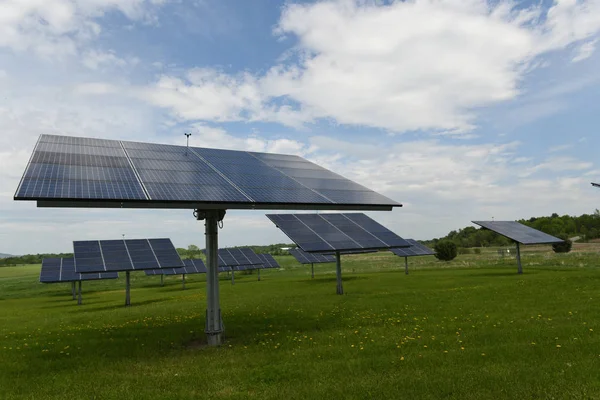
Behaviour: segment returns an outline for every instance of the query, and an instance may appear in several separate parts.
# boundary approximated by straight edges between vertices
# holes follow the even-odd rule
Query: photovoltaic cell
[[[264,268],[280,268],[280,266],[271,254],[258,254],[258,255],[261,259],[263,262]]]
[[[112,279],[118,278],[118,273],[114,272],[80,274],[75,272],[74,259],[72,258],[44,258],[42,261],[42,266],[40,274],[40,282],[45,283],[71,282],[89,280]]]
[[[411,244],[411,247],[405,248],[395,248],[389,250],[397,256],[405,257],[422,256],[430,255],[434,255],[435,253],[433,250],[412,239],[406,239],[407,242]]]
[[[228,266],[230,267],[244,265],[255,265],[263,263],[262,259],[250,248],[231,248],[229,249],[218,249],[219,262],[218,266]],[[204,250],[205,255],[207,250]]]
[[[551,244],[564,242],[563,240],[527,226],[515,221],[472,221],[473,223],[490,230],[524,245],[533,244]]]
[[[147,270],[183,267],[184,265],[170,239],[128,239],[126,240],[82,241],[74,241],[74,255],[76,271],[82,273],[114,271]]]
[[[289,252],[299,263],[304,264],[332,263],[336,262],[336,258],[332,255],[321,254],[317,253],[308,253],[298,248],[294,249],[290,249]]]
[[[380,224],[363,214],[357,213],[353,214],[268,214],[267,217],[274,223],[305,252],[313,252],[330,253],[334,251],[347,252],[351,250],[368,250],[385,249],[397,247],[410,247],[409,243]]]
[[[388,210],[400,204],[298,156],[166,145],[47,135],[41,135],[15,195],[15,200],[38,200],[40,206],[99,207],[115,207],[198,208],[204,203],[225,208],[250,208],[361,209]]]

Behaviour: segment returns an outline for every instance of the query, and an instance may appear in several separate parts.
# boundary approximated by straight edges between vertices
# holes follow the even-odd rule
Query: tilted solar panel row
[[[96,272],[140,270],[181,267],[185,266],[170,239],[128,239],[124,240],[74,241],[74,248],[75,270],[82,273]]]
[[[47,135],[41,135],[15,195],[16,200],[88,200],[143,201],[160,203],[172,207],[174,202],[215,203],[280,205],[359,205],[391,208],[400,204],[367,188],[295,155],[274,154],[143,143]]]
[[[267,214],[268,218],[274,223],[305,252],[319,252],[326,253],[334,251],[381,249],[411,246],[405,240],[362,213],[351,213],[347,214]]]

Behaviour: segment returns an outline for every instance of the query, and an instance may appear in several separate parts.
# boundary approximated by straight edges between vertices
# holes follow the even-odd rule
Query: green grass
[[[132,273],[132,307],[124,307],[124,280],[83,283],[83,306],[71,300],[69,284],[38,284],[39,266],[0,268],[0,399],[200,399],[352,399],[373,399],[600,398],[600,274],[595,253],[554,254],[534,250],[524,254],[524,274],[518,277],[513,259],[499,259],[491,252],[481,255],[465,255],[446,265],[430,257],[410,259],[410,276],[403,274],[403,259],[384,253],[343,257],[345,296],[335,295],[335,265],[315,265],[316,279],[310,279],[310,267],[297,265],[291,257],[281,257],[282,271],[263,271],[261,283],[252,275],[237,274],[234,287],[223,274],[221,285],[221,302],[227,337],[222,348],[208,348],[204,344],[205,277],[190,275],[184,292],[178,278],[167,278],[162,288],[159,278]]]

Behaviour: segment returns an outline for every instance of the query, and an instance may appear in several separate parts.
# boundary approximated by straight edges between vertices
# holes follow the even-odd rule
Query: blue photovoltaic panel
[[[298,248],[294,249],[290,249],[289,252],[299,263],[304,264],[327,263],[332,263],[336,262],[335,256],[331,255],[322,254],[314,253],[308,253]]]
[[[207,273],[206,267],[204,263],[201,259],[188,259],[184,260],[185,267],[175,269],[181,273],[189,274],[200,273]]]
[[[280,268],[280,266],[271,254],[258,254],[258,256],[262,259],[264,268]]]
[[[40,282],[45,283],[71,282],[76,281],[108,279],[114,279],[118,278],[118,273],[100,273],[80,274],[75,272],[74,259],[72,258],[44,258],[42,261],[42,266],[40,276]]]
[[[228,266],[220,266],[219,265],[218,270],[219,273],[224,272],[231,272],[232,270],[232,268]]]
[[[230,249],[218,249],[219,261],[219,266],[231,266],[250,265],[261,264],[264,262],[249,248],[232,248]],[[204,250],[205,255],[207,250]]]
[[[396,248],[390,249],[391,252],[398,256],[404,257],[421,256],[431,255],[435,255],[435,251],[423,245],[415,240],[411,239],[406,239],[407,242],[411,244],[411,247],[405,248]]]
[[[158,275],[177,275],[181,273],[176,271],[178,269],[174,268],[163,268],[165,269],[160,269],[144,270],[144,271],[147,276]]]
[[[82,273],[115,271],[146,270],[183,267],[184,265],[170,239],[128,239],[126,240],[80,241],[74,241],[74,255],[76,271]]]
[[[490,230],[515,241],[522,244],[551,244],[564,242],[563,240],[527,226],[515,221],[472,221],[473,223]]]
[[[15,195],[15,200],[38,200],[38,205],[47,207],[200,208],[203,203],[230,209],[260,208],[271,209],[301,208],[306,209],[357,209],[388,210],[401,205],[390,199],[298,156],[166,145],[47,135],[41,135]]]
[[[41,135],[14,199],[32,200],[49,199],[74,200],[147,200],[142,187],[133,170],[126,155],[119,142],[95,139],[75,138],[46,135]]]
[[[410,247],[409,243],[380,224],[363,214],[357,213],[355,214],[270,214],[266,216],[274,223],[305,252],[314,252],[329,253],[336,251],[347,253],[352,250],[368,250],[385,249],[397,247]]]

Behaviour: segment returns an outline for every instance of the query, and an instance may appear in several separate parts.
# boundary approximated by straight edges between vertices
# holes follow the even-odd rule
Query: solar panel
[[[258,254],[258,256],[262,259],[264,268],[280,268],[280,266],[271,254]]]
[[[263,262],[261,258],[250,248],[233,248],[229,249],[218,249],[219,262],[218,266],[228,266],[251,265],[262,264]],[[205,254],[206,254],[206,250],[203,250]]]
[[[328,253],[335,251],[345,252],[355,250],[387,249],[397,247],[409,247],[410,245],[403,239],[367,216],[361,213],[351,214],[268,214],[267,217],[273,222],[292,240],[305,252],[317,252]]]
[[[144,270],[144,271],[147,276],[162,275],[177,275],[182,273],[178,272],[177,272],[175,268],[163,268],[165,269],[160,269]]]
[[[423,245],[417,241],[413,239],[406,239],[406,241],[412,246],[408,248],[395,248],[389,250],[397,256],[405,257],[422,256],[431,255],[435,255],[435,251]]]
[[[45,283],[71,282],[87,280],[114,279],[118,278],[118,272],[80,274],[75,272],[74,258],[44,258],[42,261],[42,265],[40,275],[40,282]]]
[[[170,239],[129,239],[123,240],[81,241],[74,241],[74,250],[75,270],[80,273],[140,270],[183,267],[184,265]]]
[[[187,259],[183,260],[185,267],[176,269],[179,273],[186,274],[203,273],[207,273],[206,267],[204,263],[201,259]]]
[[[230,272],[232,271],[232,267],[226,266],[220,266],[219,265],[218,270],[219,273],[224,272]]]
[[[547,244],[560,243],[564,242],[563,240],[522,224],[515,221],[472,221],[473,223],[490,230],[515,241],[522,244]]]
[[[594,182],[590,183],[595,187],[600,187],[600,184],[596,183],[592,183]]]
[[[335,256],[328,254],[308,253],[298,248],[288,250],[290,253],[299,263],[304,264],[330,263],[334,263],[336,261]]]
[[[15,200],[38,200],[38,206],[101,207],[115,207],[200,208],[203,203],[220,208],[282,209],[289,208],[324,209],[354,209],[389,210],[401,204],[298,156],[143,143],[47,135],[41,135],[15,195]]]

